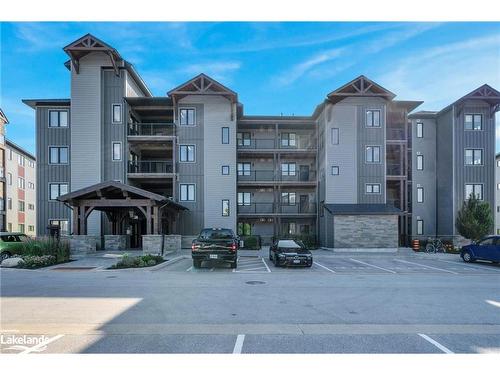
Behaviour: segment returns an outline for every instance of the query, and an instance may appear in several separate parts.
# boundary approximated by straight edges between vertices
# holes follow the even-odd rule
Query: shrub
[[[258,236],[242,236],[241,239],[244,243],[243,249],[259,250],[260,248],[260,237]]]
[[[69,261],[70,257],[70,249],[68,241],[59,240],[59,241],[50,237],[44,237],[36,239],[29,239],[25,242],[19,243],[19,244],[16,250],[21,257],[28,256],[54,256],[56,264]]]
[[[124,254],[121,260],[117,262],[117,264],[111,266],[110,269],[136,268],[148,267],[156,265],[164,261],[163,257],[156,255],[148,255],[150,254],[134,257],[132,257],[127,254]]]
[[[26,268],[31,269],[49,266],[57,263],[56,257],[52,255],[43,255],[39,256],[35,255],[23,255],[21,261],[18,266],[20,268]]]
[[[467,239],[476,241],[491,233],[493,229],[494,221],[492,211],[488,203],[478,200],[476,196],[473,193],[467,201],[465,201],[457,216],[455,225],[460,234]]]

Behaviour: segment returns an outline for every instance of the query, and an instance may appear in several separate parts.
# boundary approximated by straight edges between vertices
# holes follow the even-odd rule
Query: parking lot
[[[98,267],[75,271],[75,261],[65,273],[58,270],[1,270],[1,329],[3,335],[45,335],[48,339],[46,345],[21,347],[1,344],[2,353],[443,353],[500,353],[500,266],[484,262],[466,264],[457,255],[400,253],[394,254],[333,253],[325,250],[313,250],[314,263],[311,268],[277,268],[268,260],[267,248],[259,252],[240,251],[237,270],[225,264],[204,263],[201,269],[193,269],[189,251],[170,254],[167,262],[153,269],[108,271]]]

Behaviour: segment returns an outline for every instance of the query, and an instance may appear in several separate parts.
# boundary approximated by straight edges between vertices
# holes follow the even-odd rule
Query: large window
[[[180,201],[195,201],[195,184],[180,184]]]
[[[54,147],[49,147],[49,164],[67,164],[69,160],[68,153],[68,147],[58,147],[52,146]]]
[[[64,127],[68,127],[68,111],[64,110],[49,110],[49,127],[52,128]]]
[[[182,126],[194,126],[195,122],[196,112],[194,108],[182,108],[179,110],[180,124]]]
[[[380,127],[380,110],[367,110],[366,113],[366,126],[369,127]]]
[[[423,203],[424,201],[424,188],[422,187],[417,187],[417,203]]]
[[[121,148],[122,144],[121,142],[113,142],[112,145],[112,160],[114,161],[118,161],[122,160],[122,152]]]
[[[473,194],[478,200],[483,200],[483,184],[466,184],[465,187],[465,198],[466,200],[470,198]]]
[[[281,195],[281,204],[284,205],[295,205],[296,203],[296,193],[294,192],[282,192]]]
[[[180,162],[195,162],[195,145],[180,145],[179,148],[179,154],[180,154],[179,158]]]
[[[422,219],[418,219],[416,222],[417,229],[416,227],[417,236],[418,235],[423,235],[424,233],[424,221]]]
[[[237,145],[247,147],[251,145],[251,133],[249,132],[238,132],[237,135]]]
[[[230,132],[229,127],[222,127],[222,144],[229,144],[230,142]]]
[[[331,141],[333,145],[338,145],[339,143],[339,128],[332,128],[331,131]]]
[[[251,193],[249,192],[238,192],[237,196],[238,200],[238,202],[237,202],[239,206],[249,206],[251,203]]]
[[[53,219],[48,221],[50,226],[55,226],[59,227],[60,233],[61,234],[68,234],[68,220],[65,220]]]
[[[296,134],[294,133],[282,133],[281,136],[281,146],[284,147],[295,147],[297,146],[296,139]]]
[[[465,114],[464,118],[465,126],[465,130],[482,130],[482,117],[484,117],[480,114]]]
[[[50,183],[49,186],[49,200],[55,200],[60,196],[68,193],[68,184],[66,183]]]
[[[238,176],[250,176],[251,174],[251,163],[247,162],[243,162],[245,163],[238,163],[237,166],[237,172]]]
[[[365,184],[365,193],[368,194],[380,194],[381,192],[381,184],[377,183],[367,183],[369,184]]]
[[[296,174],[296,163],[282,163],[281,166],[281,171],[283,176],[295,176]]]
[[[366,162],[369,163],[380,163],[380,146],[366,146],[365,150],[365,154]]]
[[[465,149],[465,165],[483,165],[483,150],[481,149]]]
[[[226,217],[229,216],[230,216],[230,201],[227,199],[223,199],[222,202],[222,216]]]
[[[423,127],[424,127],[423,123],[417,123],[416,126],[416,137],[419,138],[423,138],[424,136],[424,131]]]
[[[117,124],[122,123],[122,105],[120,104],[112,104],[112,123]]]
[[[25,190],[25,179],[22,177],[18,177],[18,188],[24,190]]]
[[[416,160],[416,169],[419,170],[423,170],[424,168],[424,159],[423,155],[417,155]]]
[[[252,227],[251,223],[247,222],[238,222],[237,227],[237,231],[239,236],[250,236]]]

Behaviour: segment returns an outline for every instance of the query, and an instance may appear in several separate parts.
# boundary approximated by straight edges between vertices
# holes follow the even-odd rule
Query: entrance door
[[[300,181],[309,181],[309,165],[300,165],[299,169],[300,177]]]
[[[299,213],[307,213],[309,209],[309,195],[300,195],[299,208]]]

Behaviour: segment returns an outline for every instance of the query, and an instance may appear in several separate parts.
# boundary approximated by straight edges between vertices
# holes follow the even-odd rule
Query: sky
[[[247,115],[310,115],[330,92],[362,74],[395,93],[400,100],[421,100],[425,102],[416,110],[439,110],[486,82],[500,91],[500,23],[428,23],[316,22],[252,23],[248,22],[172,23],[102,23],[0,23],[0,106],[9,119],[7,137],[31,152],[35,152],[34,111],[20,101],[29,98],[69,98],[70,74],[63,64],[68,58],[62,48],[87,33],[91,33],[112,46],[127,60],[133,64],[155,96],[165,96],[166,92],[202,72],[216,79],[237,93]],[[497,131],[497,151],[500,151],[500,132]],[[497,130],[500,126],[500,116],[497,115]]]

